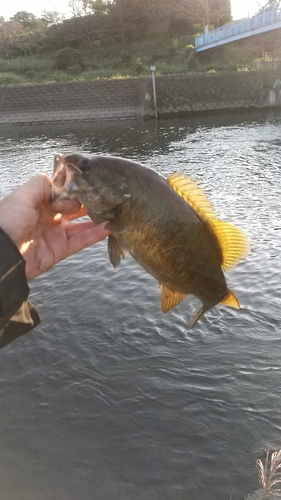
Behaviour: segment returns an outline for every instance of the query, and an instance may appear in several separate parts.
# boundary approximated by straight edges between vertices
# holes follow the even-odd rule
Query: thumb
[[[86,212],[85,208],[81,206],[80,202],[77,200],[63,200],[57,199],[55,200],[50,202],[50,206],[51,210],[55,213],[60,213],[64,215],[72,215],[74,216],[70,219],[81,217],[87,215]]]

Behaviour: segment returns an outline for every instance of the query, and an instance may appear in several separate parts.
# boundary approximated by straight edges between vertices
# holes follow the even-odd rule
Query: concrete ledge
[[[109,109],[81,110],[61,111],[57,110],[56,112],[52,111],[48,112],[43,111],[41,112],[22,112],[24,113],[12,112],[0,113],[0,124],[40,123],[49,122],[59,122],[82,121],[116,119],[133,118],[141,118],[140,112],[134,108],[123,108],[119,109]]]

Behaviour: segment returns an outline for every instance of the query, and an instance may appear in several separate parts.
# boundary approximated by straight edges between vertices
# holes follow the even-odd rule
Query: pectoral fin
[[[109,258],[111,263],[114,268],[118,267],[121,261],[121,259],[124,259],[128,253],[126,249],[122,247],[118,240],[111,235],[109,235],[108,240],[108,248]]]
[[[186,296],[186,294],[182,294],[178,292],[173,291],[167,288],[163,285],[159,283],[159,287],[162,292],[162,298],[161,296],[162,302],[162,312],[165,313],[167,312],[179,304]]]

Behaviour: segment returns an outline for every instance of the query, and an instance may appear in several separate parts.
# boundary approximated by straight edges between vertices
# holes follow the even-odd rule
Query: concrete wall
[[[90,82],[82,82],[28,85],[8,85],[0,87],[0,123],[4,124],[13,123],[32,123],[41,122],[112,119],[149,117],[154,115],[154,107],[151,77],[144,77],[136,79],[112,80],[102,80]],[[273,97],[272,90],[268,91],[264,90],[264,76],[262,72],[251,72],[208,74],[172,75],[156,77],[157,104],[159,115],[200,112],[234,108],[280,106],[280,92],[277,88]]]
[[[26,85],[8,85],[0,87],[0,123],[30,123],[54,121],[90,120],[130,117],[138,117],[142,116],[139,93],[141,86],[136,78],[120,80],[85,82]]]

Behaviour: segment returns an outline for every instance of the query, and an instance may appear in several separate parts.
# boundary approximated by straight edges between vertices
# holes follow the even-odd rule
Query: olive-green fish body
[[[78,199],[85,207],[90,217],[97,223],[109,221],[107,226],[112,232],[108,239],[108,247],[110,260],[113,266],[117,267],[122,259],[128,253],[148,272],[158,280],[162,291],[162,310],[166,312],[177,304],[188,294],[192,294],[202,301],[203,305],[195,314],[192,320],[192,325],[208,310],[219,303],[224,302],[235,307],[239,306],[237,299],[228,289],[222,269],[223,261],[223,253],[217,234],[213,228],[215,217],[205,217],[204,206],[210,211],[210,205],[195,184],[181,175],[167,179],[151,169],[132,161],[114,157],[74,154],[61,159],[62,169],[71,172],[71,181],[65,189],[63,196]],[[193,202],[199,199],[202,215]],[[58,161],[56,158],[56,171]]]

